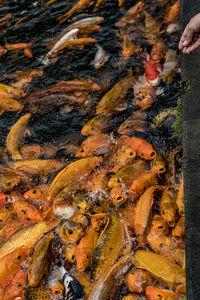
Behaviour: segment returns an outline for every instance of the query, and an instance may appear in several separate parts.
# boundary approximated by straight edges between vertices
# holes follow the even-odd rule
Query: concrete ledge
[[[184,161],[183,165],[185,182],[185,193],[186,223],[186,262],[187,284],[187,292],[188,300],[200,300],[200,49],[198,49],[190,55],[182,55],[182,80],[191,80],[191,90],[183,96],[183,151]],[[200,0],[181,0],[181,26],[183,30],[192,16],[200,12]]]

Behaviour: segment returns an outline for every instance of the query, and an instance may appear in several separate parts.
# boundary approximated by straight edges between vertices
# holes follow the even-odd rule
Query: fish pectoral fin
[[[125,100],[119,104],[115,109],[115,110],[120,111],[122,111],[126,109],[128,105],[126,101]]]

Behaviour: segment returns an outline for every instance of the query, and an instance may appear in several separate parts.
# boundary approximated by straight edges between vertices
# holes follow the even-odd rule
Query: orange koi
[[[147,286],[150,281],[150,277],[148,273],[144,270],[137,269],[133,269],[126,275],[125,279],[125,283],[129,290],[129,291],[137,293],[144,293]]]
[[[145,173],[138,176],[133,182],[129,189],[132,194],[135,195],[139,195],[144,192],[147,188],[153,185],[156,185],[157,183],[157,175],[153,172],[145,172]]]
[[[83,10],[85,8],[91,5],[92,5],[92,1],[90,0],[79,0],[67,13],[62,16],[56,19],[61,23],[62,23],[74,14],[79,12]]]
[[[102,5],[108,0],[97,0],[97,2],[94,8],[94,11],[95,13],[98,9],[102,7]]]
[[[145,16],[145,23],[146,31],[145,29],[146,37],[147,39],[150,44],[153,45],[159,40],[159,37],[162,32],[160,30],[161,26],[150,14],[145,11],[144,10]]]
[[[130,134],[134,132],[145,132],[147,131],[147,127],[146,114],[141,110],[137,110],[139,111],[136,111],[121,124],[118,130],[118,133],[123,134]],[[144,109],[147,108],[148,105],[150,105],[151,101],[146,105],[143,104],[145,100],[147,104],[147,102],[145,98],[140,101],[138,97],[136,99],[136,105],[141,106],[143,106],[140,108]],[[136,94],[136,90],[134,93]]]
[[[161,198],[160,207],[160,211],[161,215],[166,221],[169,227],[174,227],[176,222],[177,216],[177,210],[176,199],[174,193],[172,189],[168,187],[164,190]]]
[[[142,76],[140,76],[137,81],[133,84],[134,92],[134,96],[136,105],[140,107],[143,111],[144,110],[150,107],[154,101],[156,97],[156,93],[153,87],[144,75]]]
[[[16,22],[14,26],[16,27],[21,23],[28,19],[30,17],[26,16],[24,17],[23,17]]]
[[[11,203],[8,203],[1,208],[0,209],[0,221],[1,225],[5,224],[7,221],[13,217],[13,207]]]
[[[7,52],[7,49],[4,49],[1,45],[0,48],[0,56],[1,56]]]
[[[109,178],[108,175],[108,167],[103,167],[101,168],[100,168],[91,174],[91,176],[88,181],[86,185],[86,188],[92,190],[90,191],[99,190],[105,190],[107,186]]]
[[[134,226],[135,234],[136,234],[139,245],[144,245],[145,240],[148,228],[150,224],[150,222],[152,215],[152,208],[154,203],[154,199],[157,191],[162,189],[162,186],[151,186],[141,195],[136,205],[135,211]]]
[[[13,204],[15,212],[20,221],[21,220],[22,220],[27,223],[32,224],[38,223],[42,218],[42,215],[38,209],[33,205],[26,201],[16,201],[18,202],[14,202]]]
[[[18,51],[23,50],[29,45],[26,43],[22,43],[10,44],[9,45],[6,41],[5,46],[8,51]]]
[[[172,231],[172,235],[176,240],[180,241],[178,240],[182,240],[185,234],[185,217],[183,216],[181,217],[180,217],[175,227],[175,229],[174,227]]]
[[[124,203],[130,198],[130,194],[128,190],[123,186],[117,186],[112,189],[110,193],[112,202],[114,205],[116,207]]]
[[[73,243],[77,242],[83,235],[84,233],[84,227],[81,225],[73,221],[65,219],[64,218],[61,222],[61,224],[59,232],[60,237],[64,240],[62,241]]]
[[[112,155],[110,159],[111,162],[114,163],[114,167],[111,170],[111,172],[115,173],[119,171],[118,170],[124,167],[128,164],[133,162],[136,157],[137,153],[131,147],[127,146],[123,146],[119,148],[117,152]]]
[[[30,145],[25,145],[20,148],[21,156],[22,154],[22,159],[25,160],[37,159],[44,154],[44,150],[43,150],[42,146],[41,146],[37,144],[34,144]]]
[[[20,111],[22,110],[24,106],[19,102],[18,101],[13,99],[9,97],[3,97],[5,96],[1,95],[1,91],[0,94],[1,98],[0,107],[0,115],[1,115],[6,111]]]
[[[177,298],[176,299],[176,294],[172,291],[168,290],[160,289],[153,286],[148,286],[146,289],[146,295],[149,300],[156,300],[160,298],[161,299],[166,300],[170,299],[171,300],[176,300]]]
[[[101,114],[96,116],[92,119],[87,122],[83,127],[81,131],[81,134],[84,135],[96,135],[100,134],[108,129],[109,129],[110,126],[112,122],[112,114],[110,113],[106,114]]]
[[[154,61],[159,62],[165,57],[166,47],[163,41],[157,41],[153,46],[151,52],[151,57]]]
[[[0,259],[0,267],[1,265],[0,272],[0,286],[2,287],[12,279],[14,275],[18,272],[21,265],[24,261],[26,258],[28,252],[26,248],[22,247],[20,247],[18,248]]]
[[[76,153],[76,157],[84,157],[92,155],[104,154],[108,152],[109,151],[109,147],[111,140],[111,139],[108,135],[104,134],[98,134],[100,135],[90,136],[81,144]]]
[[[76,244],[68,243],[65,249],[65,257],[68,262],[72,263],[72,264],[76,262],[76,257],[75,257],[77,246]]]
[[[151,169],[153,172],[160,173],[165,173],[166,171],[166,162],[164,158],[161,154],[157,154],[157,155],[151,162]]]
[[[143,159],[150,160],[154,159],[156,157],[157,153],[154,149],[150,143],[143,139],[136,137],[129,137],[125,135],[122,135],[118,140],[118,145],[126,145],[131,147],[136,151],[138,156]]]
[[[177,23],[179,21],[180,11],[180,0],[177,0],[172,6],[169,11],[165,16],[164,19],[164,23],[168,24],[171,23]]]
[[[0,95],[5,97],[6,98],[14,97],[14,98],[18,99],[26,96],[26,93],[24,92],[20,89],[14,86],[10,85],[11,86],[1,83],[0,84]]]
[[[185,215],[184,198],[184,181],[183,176],[179,187],[179,189],[178,194],[176,200],[176,202],[178,209],[180,215],[183,216]]]
[[[122,54],[125,59],[128,59],[129,58],[134,54],[142,51],[142,47],[141,49],[140,45],[135,44],[133,41],[129,40],[128,39],[126,35],[123,40],[123,45]]]
[[[87,217],[82,213],[78,213],[78,214],[73,215],[71,219],[73,221],[80,224],[81,225],[85,228],[87,227],[89,222],[88,221]]]
[[[165,82],[170,83],[174,79],[176,75],[179,71],[178,66],[178,56],[176,50],[170,49],[169,48],[165,56],[165,62],[163,66],[163,70],[161,76],[162,81]]]
[[[154,215],[152,221],[151,225],[150,232],[158,235],[160,234],[167,235],[169,234],[169,228],[165,220],[159,215]]]
[[[35,186],[34,188],[24,193],[24,198],[28,200],[30,200],[34,203],[38,203],[42,205],[44,210],[49,207],[49,201],[48,203],[47,198],[49,190],[49,186],[44,184],[44,185]]]
[[[24,50],[25,57],[26,55],[28,58],[32,58],[33,56],[33,55],[29,47],[26,47]]]
[[[77,247],[75,257],[76,257],[77,269],[77,270],[82,271],[86,270],[85,269],[90,263],[93,251],[96,245],[97,241],[97,234],[96,230],[92,227],[88,227],[85,234],[81,239]]]
[[[141,16],[141,12],[143,11],[144,3],[140,1],[138,3],[129,9],[126,13],[116,24],[117,27],[123,27],[127,24],[129,24],[136,23],[136,22]]]
[[[11,300],[15,299],[16,300],[20,300],[24,299],[24,291],[26,280],[26,272],[22,271],[24,270],[19,270],[15,276],[12,279],[11,283],[7,286],[6,286],[3,297],[3,300]]]
[[[127,105],[125,102],[124,98],[128,90],[132,85],[134,81],[132,74],[132,71],[129,71],[129,74],[123,79],[114,85],[110,91],[104,95],[98,104],[96,110],[96,114],[99,114],[111,112],[111,111],[116,110],[122,111],[126,109]]]

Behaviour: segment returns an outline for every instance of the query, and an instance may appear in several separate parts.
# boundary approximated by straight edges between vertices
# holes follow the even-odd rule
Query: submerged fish
[[[94,61],[91,62],[92,65],[94,65],[95,69],[98,69],[102,67],[108,60],[110,56],[109,56],[101,46],[97,44],[97,51],[95,56]]]
[[[91,5],[92,3],[92,1],[90,0],[79,0],[67,13],[62,16],[59,17],[58,20],[61,24],[63,22],[73,15],[73,14],[81,11],[85,8]]]
[[[81,134],[84,135],[97,135],[102,133],[108,129],[112,123],[112,113],[106,113],[104,114],[100,114],[96,116],[87,122],[83,127],[81,131]]]
[[[128,90],[132,85],[134,81],[131,70],[128,75],[123,79],[114,85],[114,86],[109,92],[104,95],[98,104],[96,110],[96,114],[107,113],[116,110],[122,111],[126,109],[127,105],[125,102],[124,98]]]
[[[118,133],[123,134],[129,134],[135,132],[146,132],[147,130],[147,126],[146,115],[143,111],[139,110],[137,111],[136,111],[121,124],[118,130]]]
[[[9,97],[3,96],[1,96],[0,108],[0,116],[6,111],[21,111],[23,109],[23,105],[19,102],[18,101],[13,99]],[[0,94],[1,95],[1,92]]]
[[[17,160],[22,159],[21,154],[19,148],[20,144],[22,141],[23,137],[27,131],[27,127],[26,127],[30,119],[31,115],[32,114],[28,113],[20,118],[11,128],[7,137],[6,142],[6,146],[8,151],[11,155],[14,160]]]

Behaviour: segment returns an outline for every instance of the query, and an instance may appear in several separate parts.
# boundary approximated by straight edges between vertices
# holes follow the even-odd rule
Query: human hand
[[[181,37],[179,44],[179,49],[183,51],[184,54],[189,54],[197,48],[200,44],[200,13],[199,13],[192,18],[186,27]]]

